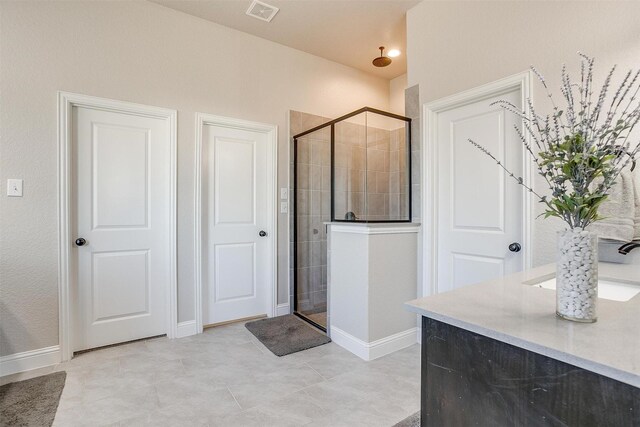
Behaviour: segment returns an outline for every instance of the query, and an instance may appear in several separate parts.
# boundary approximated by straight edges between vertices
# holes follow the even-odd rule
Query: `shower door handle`
[[[262,229],[259,233],[259,236],[262,237],[266,237],[267,235],[267,233],[263,230]]]

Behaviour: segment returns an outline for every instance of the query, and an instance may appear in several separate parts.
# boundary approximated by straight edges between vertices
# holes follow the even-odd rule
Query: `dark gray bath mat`
[[[395,427],[420,427],[420,411],[418,411],[398,423],[393,426]]]
[[[52,426],[66,378],[66,372],[57,372],[51,374],[0,386],[0,426]]]
[[[272,352],[278,356],[282,356],[311,348],[331,342],[330,338],[294,315],[286,315],[250,322],[245,324],[246,328],[263,344]]]

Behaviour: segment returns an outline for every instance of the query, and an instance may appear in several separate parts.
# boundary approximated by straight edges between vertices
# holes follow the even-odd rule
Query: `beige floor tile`
[[[178,406],[159,410],[144,416],[120,421],[117,427],[176,427],[180,426],[191,427],[208,427],[209,423],[208,417],[192,412],[190,408],[179,405]]]
[[[242,381],[229,385],[229,389],[240,405],[244,409],[266,404],[283,396],[302,389],[309,386],[323,381],[323,379],[317,372],[306,366],[303,365],[295,367],[282,369],[274,371],[265,371],[246,378]]]
[[[388,427],[403,419],[398,417],[397,413],[392,413],[384,412],[389,409],[387,405],[380,407],[373,405],[360,402],[356,402],[351,404],[347,407],[336,410],[321,418],[315,420],[305,425],[316,427],[322,426],[331,427]]]
[[[182,403],[196,402],[202,404],[206,404],[208,400],[212,405],[218,402],[210,397],[215,394],[219,396],[221,390],[223,395],[228,395],[228,400],[235,404],[235,403],[225,384],[220,382],[215,381],[203,376],[193,375],[188,376],[184,375],[170,380],[158,383],[154,386],[158,396],[160,407],[167,407]]]
[[[232,426],[253,427],[295,427],[309,424],[313,420],[284,410],[274,410],[268,407],[257,407],[224,417],[214,417],[210,419],[209,425],[212,427],[228,427]]]
[[[148,388],[135,390],[129,393],[117,396],[111,396],[101,399],[85,403],[81,403],[73,407],[67,407],[58,411],[53,425],[66,426],[103,426],[118,423],[122,420],[142,416],[159,409],[157,396],[152,386]]]
[[[346,388],[336,383],[330,381],[326,381],[302,390],[310,397],[310,400],[327,411],[333,411],[347,407],[351,404],[364,399],[367,392],[366,390],[355,390]]]
[[[149,360],[141,360],[139,359],[134,362],[128,363],[121,360],[121,365],[120,370],[121,376],[133,381],[150,385],[156,384],[165,381],[169,381],[176,377],[183,376],[186,372],[181,360],[167,360],[156,358],[152,358]]]
[[[390,426],[419,409],[420,350],[416,345],[372,362],[365,362],[333,343],[282,357],[275,356],[265,347],[240,323],[208,329],[200,335],[173,340],[158,338],[100,350],[83,354],[66,363],[58,365],[50,370],[67,370],[67,380],[54,425],[59,426],[306,426]]]
[[[273,411],[279,412],[280,411],[285,412],[292,415],[310,420],[319,419],[329,414],[329,412],[311,400],[307,394],[302,391],[298,391],[273,401],[269,403],[269,408]]]
[[[360,358],[346,351],[339,353],[325,355],[321,357],[312,359],[307,362],[308,365],[315,370],[326,379],[330,379],[342,374],[349,373],[364,368],[365,364]]]

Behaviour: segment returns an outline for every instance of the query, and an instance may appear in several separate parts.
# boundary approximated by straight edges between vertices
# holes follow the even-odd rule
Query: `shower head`
[[[392,62],[391,58],[384,56],[384,46],[379,46],[380,52],[380,56],[375,58],[372,62],[373,65],[377,67],[385,67],[391,64]]]

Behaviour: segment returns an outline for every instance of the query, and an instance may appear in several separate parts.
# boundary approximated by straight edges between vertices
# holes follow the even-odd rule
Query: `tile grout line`
[[[226,386],[227,391],[231,394],[234,400],[242,412],[244,409],[237,400],[235,396],[228,386]]]
[[[330,379],[324,376],[310,365],[309,362],[304,362],[302,363],[311,369],[319,375],[319,376],[324,380],[320,382],[324,382],[329,380]]]

